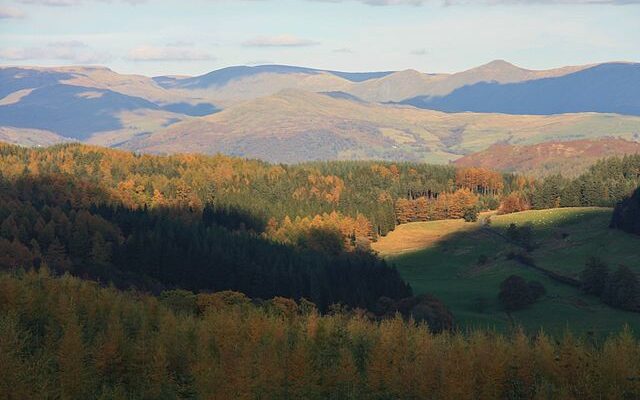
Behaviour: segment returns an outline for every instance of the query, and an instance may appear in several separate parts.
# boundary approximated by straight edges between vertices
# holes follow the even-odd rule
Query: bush
[[[454,329],[454,321],[453,316],[444,304],[433,296],[426,294],[410,297],[395,301],[389,298],[383,297],[379,299],[375,309],[376,313],[379,317],[388,318],[394,317],[396,313],[400,313],[404,318],[412,318],[417,322],[422,322],[426,323],[432,332],[440,332]]]
[[[476,222],[478,218],[478,211],[477,207],[469,207],[471,208],[466,208],[464,211],[463,217],[466,222]]]
[[[534,281],[526,282],[524,278],[516,275],[511,275],[501,283],[500,288],[499,299],[506,311],[509,312],[522,309],[532,304],[547,292],[546,290],[540,282]]]
[[[527,250],[527,251],[531,251],[535,248],[533,240],[533,236],[534,234],[532,225],[525,225],[519,228],[515,223],[511,223],[506,231],[506,235],[509,240],[521,246]]]
[[[517,226],[515,223],[511,223],[507,229],[506,234],[509,240],[516,242],[519,240],[519,231]]]
[[[500,204],[498,212],[500,214],[505,214],[523,211],[530,210],[531,206],[529,201],[523,193],[519,192],[513,192],[505,197]]]
[[[640,311],[640,284],[637,275],[628,268],[624,266],[620,266],[614,273],[609,276],[602,293],[602,299],[605,303],[617,308],[633,311]]]
[[[581,288],[584,293],[597,296],[601,296],[603,292],[609,276],[609,270],[607,265],[600,259],[596,257],[592,257],[587,260],[586,267],[580,274]]]
[[[543,284],[538,281],[529,281],[528,283],[528,287],[531,295],[534,301],[539,299],[541,297],[546,294],[546,289],[543,285]]]
[[[615,208],[611,219],[610,227],[620,229],[629,233],[632,233],[640,235],[640,188],[638,188],[630,197],[618,203]]]

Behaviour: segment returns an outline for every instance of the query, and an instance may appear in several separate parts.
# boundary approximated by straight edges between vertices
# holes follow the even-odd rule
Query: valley
[[[534,247],[530,253],[534,265],[577,280],[589,257],[597,256],[610,266],[626,265],[640,274],[640,237],[610,229],[611,208],[565,208],[563,209],[536,210],[504,215],[483,212],[476,223],[466,223],[461,220],[418,222],[402,225],[373,245],[373,249],[398,268],[403,278],[410,283],[416,293],[429,293],[443,300],[457,317],[462,329],[495,329],[503,332],[522,325],[531,335],[541,329],[550,334],[561,335],[568,326],[574,331],[602,336],[620,330],[626,323],[634,330],[640,329],[639,319],[632,313],[614,309],[604,304],[596,297],[585,295],[578,289],[554,280],[515,259],[509,259],[509,254],[520,248],[495,233],[503,234],[511,223],[532,226]],[[529,308],[506,315],[498,301],[499,283],[512,273],[541,282],[548,291],[542,299]],[[491,219],[490,225],[484,226],[486,217]]]

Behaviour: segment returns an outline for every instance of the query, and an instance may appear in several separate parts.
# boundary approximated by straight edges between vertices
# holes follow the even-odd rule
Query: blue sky
[[[168,74],[199,74],[230,65],[276,63],[352,71],[399,70],[411,68],[426,72],[454,72],[470,68],[495,59],[504,59],[523,67],[535,69],[609,61],[640,61],[640,0],[249,0],[0,0],[0,63],[4,65],[53,65],[96,64],[108,66],[119,72],[153,75]]]

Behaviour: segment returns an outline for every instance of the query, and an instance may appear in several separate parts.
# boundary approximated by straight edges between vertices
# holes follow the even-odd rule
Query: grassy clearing
[[[533,306],[512,315],[514,322],[533,332],[541,328],[556,335],[569,327],[574,332],[601,334],[619,330],[624,324],[629,324],[636,332],[640,332],[640,315],[613,309],[604,305],[596,298],[584,295],[576,289],[553,281],[540,273],[507,258],[507,254],[516,249],[499,236],[481,229],[480,223],[465,223],[461,221],[435,221],[403,225],[374,245],[374,249],[394,264],[417,293],[429,292],[441,299],[450,307],[460,325],[467,328],[480,327],[507,330],[511,325],[510,319],[501,309],[497,299],[500,282],[509,275],[516,274],[543,282],[548,294]],[[500,216],[493,214],[491,228],[499,231],[507,228],[511,223],[533,225],[537,248],[531,253],[537,265],[568,276],[577,276],[588,257],[594,255],[602,258],[613,268],[622,264],[640,271],[640,238],[607,228],[612,210],[604,208],[573,208],[530,211]],[[488,262],[482,265],[478,262],[481,255],[488,256]]]

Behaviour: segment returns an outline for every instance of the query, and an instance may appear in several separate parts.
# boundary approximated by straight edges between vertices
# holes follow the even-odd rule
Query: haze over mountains
[[[634,141],[640,140],[640,64],[618,63],[567,67],[542,71],[522,69],[504,61],[496,61],[470,70],[452,74],[429,74],[412,70],[354,73],[277,65],[228,67],[197,77],[123,75],[103,67],[0,67],[0,140],[27,145],[45,145],[68,139],[147,152],[218,152],[279,162],[336,159],[378,159],[447,162],[471,153],[484,150],[497,143],[527,145],[549,142],[613,137]]]

